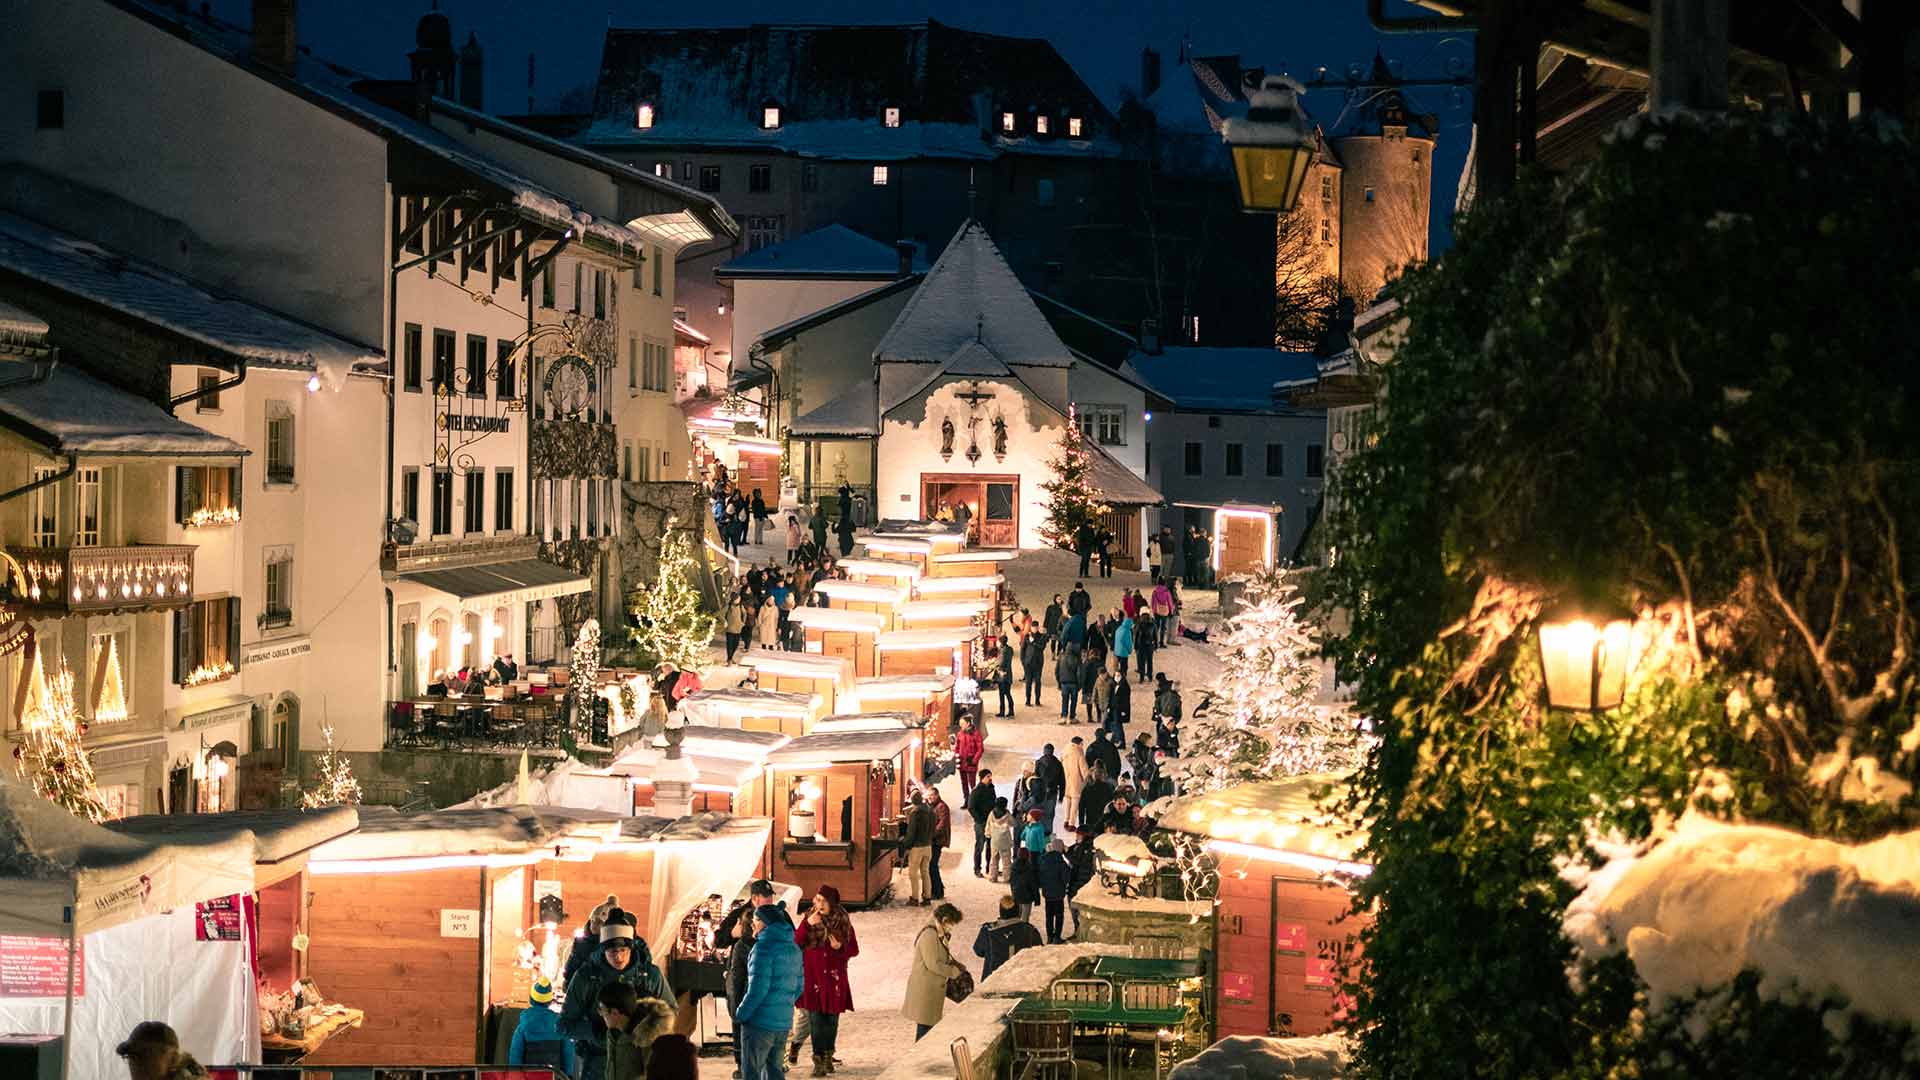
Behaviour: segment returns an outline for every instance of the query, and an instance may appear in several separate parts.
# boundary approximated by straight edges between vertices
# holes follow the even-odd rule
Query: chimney
[[[915,245],[910,241],[901,240],[895,243],[897,258],[898,277],[904,278],[910,276],[914,271],[914,266],[916,250]]]
[[[1157,91],[1161,84],[1161,57],[1157,51],[1149,47],[1143,49],[1141,60],[1140,87],[1140,96],[1144,98],[1149,97]]]
[[[289,73],[294,70],[297,53],[297,0],[252,0],[252,55],[255,62]]]
[[[460,104],[475,111],[483,111],[484,83],[484,60],[483,51],[474,32],[470,31],[469,40],[460,50],[458,65],[458,88]]]
[[[1159,355],[1161,351],[1158,322],[1155,318],[1142,319],[1140,333],[1140,350],[1147,355]]]

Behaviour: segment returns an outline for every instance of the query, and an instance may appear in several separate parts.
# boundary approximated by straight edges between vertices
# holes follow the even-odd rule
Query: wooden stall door
[[[1348,963],[1357,958],[1357,936],[1362,926],[1348,915],[1352,898],[1342,887],[1277,875],[1271,879],[1274,919],[1271,1014],[1275,1034],[1312,1036],[1331,1030],[1336,1018],[1348,1007],[1338,987]]]
[[[872,652],[870,641],[867,647],[862,648],[862,636],[853,631],[821,631],[821,650],[824,655],[844,658],[853,663],[857,674],[863,676],[872,674]]]
[[[525,1006],[531,986],[531,970],[518,964],[518,948],[530,919],[526,910],[531,888],[526,868],[494,871],[492,889],[488,1001],[495,1005]]]
[[[330,1000],[365,1009],[363,1027],[336,1035],[302,1063],[313,1065],[372,1062],[455,1064],[475,1062],[482,1033],[479,1007],[482,985],[479,909],[487,901],[483,870],[464,868],[399,874],[313,875],[311,879],[309,974]],[[443,936],[443,912],[456,912],[456,927],[472,926],[475,937]],[[404,987],[431,987],[431,992],[402,992]]]
[[[1111,508],[1102,519],[1102,526],[1109,531],[1113,537],[1110,549],[1117,568],[1134,569],[1139,566],[1139,507]]]
[[[1267,526],[1261,521],[1236,515],[1224,518],[1224,530],[1215,542],[1222,545],[1217,577],[1223,579],[1230,575],[1258,569],[1264,565],[1268,553],[1263,550],[1267,534]]]
[[[991,548],[1009,548],[1018,546],[1018,480],[1011,482],[991,482],[985,485],[985,501],[983,517],[979,527],[977,545]]]

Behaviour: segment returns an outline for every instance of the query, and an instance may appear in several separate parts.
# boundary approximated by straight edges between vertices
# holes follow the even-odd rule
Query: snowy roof
[[[818,628],[824,631],[842,631],[860,634],[870,634],[878,632],[887,621],[884,615],[872,612],[812,606],[801,606],[793,609],[789,615],[790,621],[811,628]]]
[[[360,831],[324,843],[312,851],[316,862],[461,854],[503,854],[522,853],[577,837],[603,841],[617,835],[622,816],[600,811],[538,806],[448,809],[409,813],[386,807],[360,807]]]
[[[1726,986],[1744,969],[1758,972],[1762,997],[1816,1005],[1829,998],[1840,998],[1839,1009],[1889,1024],[1920,1027],[1920,950],[1913,947],[1920,924],[1920,831],[1897,832],[1858,846],[1815,838],[1777,827],[1726,824],[1689,812],[1671,834],[1646,851],[1624,851],[1595,872],[1567,875],[1585,889],[1566,910],[1564,930],[1589,960],[1626,951],[1657,1008]]]
[[[1167,1073],[1167,1080],[1206,1080],[1235,1075],[1251,1080],[1339,1080],[1348,1075],[1350,1046],[1345,1035],[1337,1032],[1311,1036],[1278,1037],[1260,1036],[1228,1036],[1214,1043],[1194,1057],[1181,1062]]]
[[[908,748],[918,733],[915,729],[901,728],[855,731],[834,731],[810,734],[794,740],[770,754],[767,759],[768,765],[789,767],[814,762],[851,762],[888,759]]]
[[[1269,348],[1172,346],[1152,354],[1136,350],[1129,362],[1151,386],[1181,410],[1203,412],[1282,412],[1293,411],[1274,402],[1275,383],[1318,378],[1318,358],[1310,352],[1287,352]]]
[[[701,345],[707,345],[711,343],[711,339],[707,336],[680,319],[676,318],[673,322],[673,326],[676,336],[685,338]]]
[[[926,694],[944,692],[952,689],[954,680],[951,675],[910,674],[904,675],[869,676],[857,678],[855,684],[855,692],[871,692],[877,696],[886,696],[891,693],[908,694]]]
[[[33,313],[0,299],[0,334],[14,338],[31,340],[37,344],[50,330],[49,324]]]
[[[1117,505],[1156,505],[1164,500],[1162,493],[1140,478],[1103,448],[1096,445],[1088,445],[1090,459],[1089,478],[1106,502]]]
[[[853,677],[853,664],[850,659],[836,656],[760,648],[753,648],[739,655],[737,662],[742,666],[775,674],[814,679],[834,679],[838,685],[850,685]]]
[[[899,256],[894,248],[839,224],[831,224],[785,241],[750,251],[713,271],[716,278],[753,277],[868,278],[891,280],[899,277]],[[926,270],[924,258],[916,252],[914,271]]]
[[[176,274],[11,214],[0,213],[0,269],[47,287],[134,318],[159,329],[253,365],[308,370],[324,367],[339,370],[385,371],[385,357],[378,348],[349,341],[266,308],[212,292]]]
[[[1056,367],[1071,366],[1073,356],[1043,316],[981,224],[970,219],[962,225],[873,352],[875,362],[943,364],[949,362],[969,343],[981,341],[1002,364]]]
[[[750,347],[765,350],[775,348],[808,329],[819,326],[876,302],[917,287],[925,276],[922,270],[809,313],[764,331]],[[749,388],[758,380],[763,380],[771,374],[763,368],[734,371],[732,386],[737,390]]]
[[[742,715],[805,715],[811,712],[815,703],[815,695],[748,688],[702,690],[686,696],[681,702],[681,709],[692,709],[695,714],[702,714],[711,709]]]
[[[879,428],[876,387],[868,381],[856,384],[837,397],[793,419],[788,426],[789,435],[805,437],[845,437],[878,436]]]
[[[916,712],[900,711],[863,711],[848,713],[842,713],[823,718],[814,725],[811,733],[818,734],[856,732],[892,731],[918,728],[924,725],[926,719]]]
[[[0,426],[55,453],[88,456],[187,457],[241,458],[249,454],[245,447],[172,416],[156,404],[102,382],[68,365],[56,366],[45,380],[20,384],[0,393]]]
[[[1323,803],[1315,798],[1315,791],[1332,788],[1335,793],[1324,805],[1337,805],[1343,778],[1330,774],[1306,774],[1277,780],[1243,783],[1218,791],[1172,799],[1156,819],[1162,828],[1228,841],[1339,860],[1350,860],[1365,838],[1362,828],[1322,808]]]
[[[649,147],[745,147],[817,158],[882,161],[932,156],[984,160],[1004,154],[1089,157],[1113,152],[1110,113],[1048,41],[964,31],[931,21],[902,25],[833,26],[761,24],[746,27],[608,30],[604,41],[594,120],[580,139],[633,152]],[[1064,135],[1068,115],[1083,119],[1085,139],[1032,135],[1031,111],[1056,116],[1052,131]],[[1019,113],[1021,132],[1003,136],[992,121],[1002,107]],[[779,126],[762,128],[762,109],[773,104],[781,109]],[[637,127],[637,109],[644,103],[653,108],[650,128]],[[900,109],[899,126],[887,127],[882,121],[888,106]]]
[[[1107,956],[1127,956],[1131,954],[1131,946],[1117,944],[1078,942],[1025,948],[1009,958],[977,986],[978,993],[990,997],[1010,997],[1045,994],[1054,980],[1065,975],[1082,961]]]
[[[242,832],[250,834],[256,863],[272,863],[299,854],[329,840],[356,831],[360,817],[353,806],[338,806],[312,809],[284,809],[222,812],[217,814],[147,814],[106,823],[107,829],[151,841],[175,842],[192,838],[216,839]]]

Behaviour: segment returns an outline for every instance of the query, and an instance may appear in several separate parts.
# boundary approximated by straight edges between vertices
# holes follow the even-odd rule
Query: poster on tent
[[[242,937],[242,917],[241,898],[236,895],[201,901],[195,905],[195,928],[197,941],[240,941]]]
[[[69,967],[67,945],[65,939],[9,935],[0,935],[0,998],[33,998],[64,997]],[[82,942],[74,968],[74,997],[84,996],[86,948]]]

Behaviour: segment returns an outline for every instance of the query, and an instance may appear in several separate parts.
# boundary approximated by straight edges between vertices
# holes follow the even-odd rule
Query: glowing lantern
[[[1557,607],[1543,615],[1538,630],[1543,678],[1550,707],[1595,713],[1617,707],[1623,699],[1631,657],[1632,616],[1629,612],[1604,606],[1568,606]]]
[[[1249,95],[1250,108],[1245,116],[1228,118],[1221,133],[1231,149],[1243,211],[1258,213],[1286,213],[1294,209],[1315,156],[1314,130],[1299,106],[1300,83],[1284,75],[1267,76],[1260,88]]]

